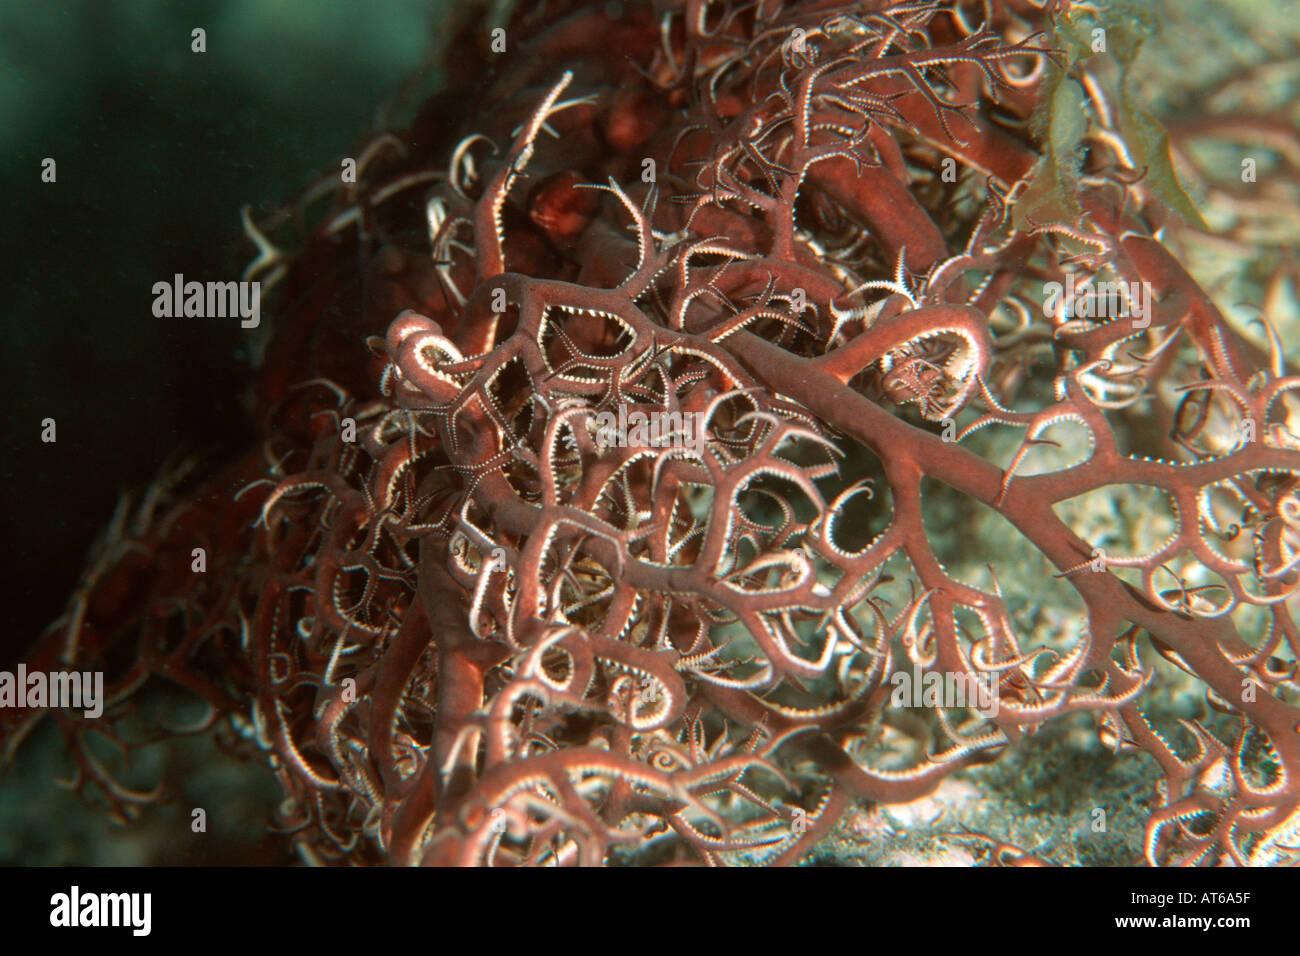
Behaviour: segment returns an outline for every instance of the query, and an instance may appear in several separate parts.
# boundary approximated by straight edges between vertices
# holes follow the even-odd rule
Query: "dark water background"
[[[65,605],[96,533],[107,523],[121,492],[145,487],[169,455],[237,446],[249,431],[243,403],[252,341],[236,320],[153,317],[151,285],[179,273],[200,281],[237,279],[252,255],[240,230],[240,206],[269,210],[350,154],[376,122],[376,109],[406,80],[426,91],[439,80],[432,70],[419,82],[438,40],[439,0],[224,0],[220,2],[110,2],[106,0],[0,1],[0,180],[5,186],[0,215],[0,318],[3,328],[0,369],[5,414],[0,415],[0,527],[3,609],[0,666],[9,665]],[[48,156],[57,161],[57,183],[41,183],[41,163]],[[207,53],[191,52],[191,30],[206,29]],[[57,421],[57,443],[41,442],[41,420]]]

